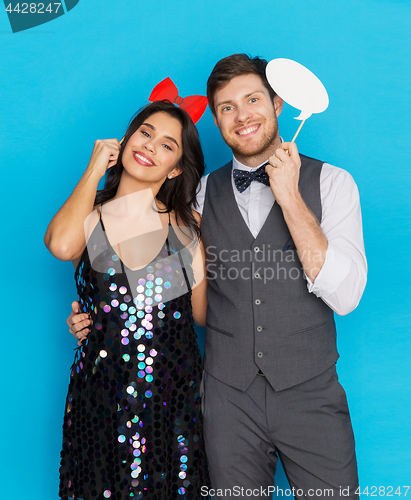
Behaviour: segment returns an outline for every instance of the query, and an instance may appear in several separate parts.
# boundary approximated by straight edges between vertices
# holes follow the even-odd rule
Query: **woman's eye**
[[[144,136],[149,137],[150,137],[150,134],[147,132],[143,130],[141,132]]]
[[[163,144],[164,147],[169,150],[172,151],[172,148],[166,144]]]

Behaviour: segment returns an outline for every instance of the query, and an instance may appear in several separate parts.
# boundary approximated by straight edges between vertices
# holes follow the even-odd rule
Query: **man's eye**
[[[250,99],[250,102],[253,103],[258,101],[258,98],[254,97]]]
[[[233,108],[230,106],[225,106],[222,110],[223,112],[231,110]]]

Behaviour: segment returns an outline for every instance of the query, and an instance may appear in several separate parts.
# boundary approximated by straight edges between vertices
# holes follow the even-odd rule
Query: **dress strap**
[[[107,245],[107,246],[112,248],[107,236],[102,218],[102,203],[97,209],[99,215],[101,226],[103,230]],[[122,269],[122,273],[126,273],[125,272],[124,264],[122,260],[120,246],[118,245],[120,261],[121,269]]]
[[[168,213],[169,222],[169,226],[171,226],[170,211]]]
[[[100,222],[103,230],[105,233],[105,229],[104,224],[102,218],[102,203],[97,209],[99,216]]]

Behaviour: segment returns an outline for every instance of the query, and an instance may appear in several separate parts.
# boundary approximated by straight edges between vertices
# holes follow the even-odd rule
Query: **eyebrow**
[[[244,98],[247,98],[256,93],[260,93],[263,94],[265,93],[261,90],[258,90],[251,92],[245,95]],[[217,103],[216,107],[219,107],[226,104],[230,104],[234,101],[230,100],[225,100],[227,101],[224,101]]]
[[[165,136],[163,137],[175,143],[178,148],[179,148],[179,144],[178,143],[173,137],[169,136]],[[154,126],[149,123],[145,122],[141,125],[143,126],[143,125],[148,127],[154,131],[156,130]]]

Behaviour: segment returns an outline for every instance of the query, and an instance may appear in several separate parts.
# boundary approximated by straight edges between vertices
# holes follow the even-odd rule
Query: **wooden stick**
[[[305,123],[306,119],[304,119],[301,123],[294,136],[291,142],[295,142],[296,139],[304,123]]]

